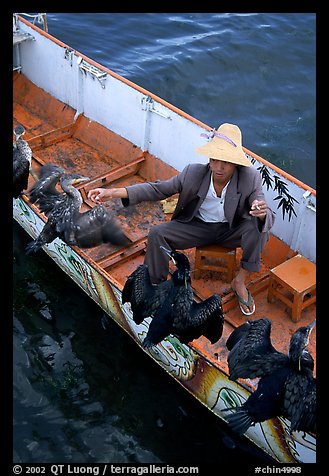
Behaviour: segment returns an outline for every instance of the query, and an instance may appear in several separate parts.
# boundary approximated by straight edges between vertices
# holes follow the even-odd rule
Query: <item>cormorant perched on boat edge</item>
[[[212,344],[218,341],[222,334],[224,321],[220,295],[216,294],[197,304],[193,298],[194,296],[191,284],[189,260],[185,254],[181,252],[169,250],[161,246],[161,247],[170,257],[177,268],[174,272],[170,280],[170,286],[166,297],[154,314],[146,336],[143,342],[143,348],[149,348],[157,344],[170,334],[176,335],[182,343],[187,343],[204,335]]]
[[[127,245],[129,241],[112,215],[106,209],[103,205],[99,205],[85,212],[80,212],[80,207],[82,203],[82,198],[80,192],[73,186],[84,181],[89,180],[89,178],[78,174],[68,174],[64,173],[60,178],[59,182],[63,192],[58,194],[57,189],[55,194],[40,194],[37,199],[40,210],[48,214],[48,219],[37,239],[27,245],[26,250],[27,254],[37,251],[44,245],[50,243],[57,237],[58,237],[68,244],[78,246],[82,248],[89,248],[94,247],[103,243],[110,243],[114,245]],[[45,177],[41,175],[40,181],[44,181]]]
[[[32,151],[28,143],[22,138],[25,133],[25,129],[20,123],[14,128],[14,133],[16,138],[16,142],[13,146],[13,197],[16,198],[25,190],[27,189],[28,185],[29,172],[31,167],[32,157]]]
[[[275,349],[270,340],[271,326],[271,321],[266,318],[251,321],[247,321],[232,332],[227,340],[226,345],[229,351],[228,360],[230,379],[235,381],[239,378],[260,378],[256,389],[241,406],[235,408],[233,413],[226,417],[231,428],[240,434],[245,433],[249,427],[274,417],[281,416],[289,419],[291,423],[290,430],[316,433],[316,380],[313,375],[314,361],[307,349],[310,334],[315,324],[315,320],[307,326],[299,327],[291,337],[288,355],[280,352]]]

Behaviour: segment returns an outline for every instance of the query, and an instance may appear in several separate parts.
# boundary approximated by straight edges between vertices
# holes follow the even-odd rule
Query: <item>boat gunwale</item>
[[[17,14],[18,19],[28,26],[58,45],[65,48],[69,49],[75,56],[80,57],[96,67],[100,69],[116,79],[135,89],[141,93],[150,97],[177,114],[209,131],[214,130],[211,127],[170,103],[146,89],[140,86],[110,69],[93,60],[84,54],[79,52],[65,43],[59,40],[45,31],[33,24],[28,20]],[[278,173],[291,182],[309,192],[316,197],[316,190],[295,177],[262,157],[243,146],[244,152],[248,154],[271,169]]]

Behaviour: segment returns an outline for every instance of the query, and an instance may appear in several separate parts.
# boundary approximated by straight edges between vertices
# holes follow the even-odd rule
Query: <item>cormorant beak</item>
[[[73,185],[76,185],[82,183],[80,182],[84,182],[90,180],[90,177],[84,176],[80,176],[82,177],[77,178],[73,181]]]
[[[161,245],[160,246],[160,247],[172,260],[175,265],[176,265],[176,263],[172,255],[172,250],[166,248]]]
[[[316,323],[316,319],[310,323],[309,326],[307,326],[309,330],[309,336],[312,331]]]
[[[316,319],[310,323],[307,327],[308,332],[307,339],[307,344],[308,346],[310,336],[313,329],[316,323]]]

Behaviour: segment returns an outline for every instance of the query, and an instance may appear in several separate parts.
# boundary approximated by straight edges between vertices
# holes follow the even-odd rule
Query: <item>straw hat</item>
[[[252,164],[246,156],[242,148],[242,135],[238,126],[224,122],[216,131],[212,131],[209,135],[203,134],[201,135],[212,139],[209,142],[194,150],[197,152],[210,158],[233,163],[239,165],[248,166],[252,166]]]

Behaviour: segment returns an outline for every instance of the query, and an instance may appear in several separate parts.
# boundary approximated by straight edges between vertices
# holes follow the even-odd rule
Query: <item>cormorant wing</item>
[[[56,232],[56,235],[64,241],[69,244],[75,244],[74,237],[74,215],[76,212],[72,204],[70,199],[64,191],[55,197],[54,195],[46,197],[46,195],[42,200],[42,210],[47,207],[48,201],[51,201],[52,207],[49,204],[48,219],[49,224],[53,227]]]
[[[281,367],[271,374],[266,375],[259,380],[257,388],[241,406],[236,407],[234,413],[229,414],[226,419],[231,429],[241,435],[245,433],[249,427],[277,416],[281,416],[283,411],[283,404],[285,384],[289,371],[289,367]]]
[[[221,303],[221,297],[217,294],[214,295],[199,303],[193,302],[190,308],[187,321],[185,322],[175,318],[174,321],[174,329],[178,332],[180,340],[184,343],[189,342],[200,337],[202,335],[209,339],[212,344],[218,341],[222,335],[224,319]]]
[[[49,177],[55,176],[58,177],[58,181],[65,172],[65,170],[61,167],[55,164],[51,163],[45,163],[39,170],[39,179],[45,179]]]
[[[133,318],[136,324],[140,324],[148,314],[147,307],[151,300],[150,298],[154,293],[150,278],[148,268],[145,264],[141,264],[129,275],[124,285],[122,292],[122,304],[129,302],[131,305],[131,309],[133,314]]]
[[[59,210],[66,202],[66,196],[63,192],[59,192],[57,196],[57,194],[47,195],[45,195],[41,198],[38,199],[38,206],[41,212],[42,212],[48,216],[49,216],[51,212],[55,209]]]
[[[17,148],[14,150],[13,171],[13,198],[17,198],[23,190],[26,190],[28,186],[28,182],[30,165],[28,161],[22,157],[20,157],[20,152]],[[18,157],[14,158],[16,154]]]
[[[77,245],[86,248],[93,247],[103,243],[110,243],[114,245],[118,245],[123,246],[127,245],[129,241],[117,221],[106,209],[103,205],[97,205],[97,206],[85,212],[77,214],[74,221],[75,231],[75,236]]]
[[[27,254],[33,253],[38,251],[43,245],[50,243],[57,237],[59,236],[58,232],[56,230],[56,223],[52,223],[52,222],[48,217],[48,221],[45,224],[43,228],[37,238],[29,243],[27,245],[25,249]]]
[[[49,205],[48,219],[42,230],[36,240],[27,245],[26,250],[27,253],[36,252],[39,248],[45,244],[51,243],[54,239],[58,237],[68,244],[71,245],[75,245],[74,213],[75,215],[77,213],[74,206],[66,193],[62,192],[57,196],[55,201],[50,198],[55,196],[45,196],[41,201],[45,207],[50,199],[52,207]]]
[[[138,325],[147,317],[152,317],[156,311],[164,302],[171,286],[171,280],[165,281],[156,286],[152,285],[147,265],[142,264],[128,277],[122,291],[122,303],[130,302],[134,320]]]
[[[270,339],[271,325],[271,321],[266,318],[248,321],[237,328],[232,332],[227,340],[226,345],[230,352],[228,356],[228,363],[231,381],[240,378],[251,378],[261,377],[268,374],[281,367],[289,364],[289,358],[284,354],[276,350],[273,346]]]
[[[56,200],[61,193],[56,189],[56,185],[61,177],[65,173],[64,169],[56,165],[50,163],[44,165],[40,168],[40,172],[39,179],[33,186],[30,191],[29,195],[31,203],[35,203],[39,201],[39,207],[41,211],[48,214],[52,207],[56,205]]]
[[[173,331],[173,317],[172,306],[168,297],[164,302],[161,307],[159,307],[155,313],[151,322],[146,336],[143,342],[143,348],[149,348],[159,343]]]
[[[316,380],[311,376],[302,372],[296,372],[292,371],[285,385],[284,408],[285,415],[291,420],[291,431],[303,431],[316,433]]]

